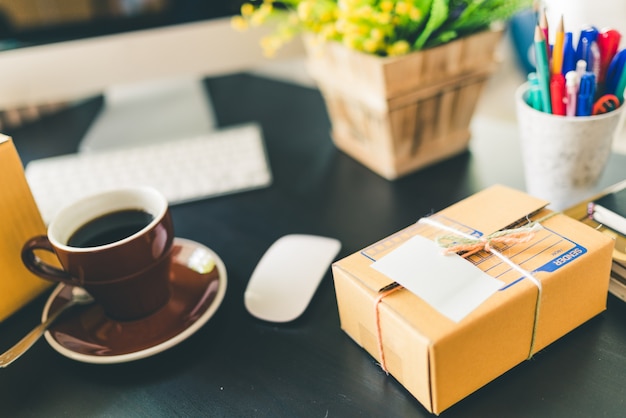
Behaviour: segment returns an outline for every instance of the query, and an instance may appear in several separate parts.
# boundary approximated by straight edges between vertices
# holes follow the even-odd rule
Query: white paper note
[[[503,286],[503,282],[488,275],[470,262],[455,254],[443,255],[443,249],[427,238],[416,235],[394,250],[372,264],[373,268],[390,278],[421,298],[442,314],[455,322],[459,322],[494,293]]]

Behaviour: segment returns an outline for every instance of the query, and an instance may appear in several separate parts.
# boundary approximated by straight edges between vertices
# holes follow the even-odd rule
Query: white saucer
[[[61,316],[49,329],[45,334],[45,338],[54,349],[64,356],[82,362],[104,364],[128,362],[157,354],[178,344],[196,332],[212,317],[219,307],[225,295],[227,284],[226,269],[221,259],[211,250],[203,245],[190,240],[175,238],[170,279],[171,298],[166,305],[147,317],[131,321],[119,321],[108,318],[98,304],[76,307]],[[71,287],[62,284],[57,286],[47,301],[42,314],[42,321],[47,318],[49,312],[53,312],[70,299]]]

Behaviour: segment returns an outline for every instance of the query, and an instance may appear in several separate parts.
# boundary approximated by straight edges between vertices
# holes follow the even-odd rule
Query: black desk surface
[[[274,178],[272,187],[173,207],[176,235],[206,244],[220,255],[229,271],[227,297],[214,317],[193,336],[161,354],[135,362],[111,365],[82,364],[59,355],[42,339],[16,363],[0,371],[0,416],[121,416],[370,417],[399,417],[431,415],[396,381],[381,370],[373,359],[340,330],[332,278],[329,271],[304,315],[290,324],[267,324],[250,316],[243,305],[243,294],[250,275],[265,250],[279,237],[293,232],[332,236],[342,241],[342,258],[416,221],[419,217],[443,208],[491,184],[500,183],[523,189],[522,170],[516,137],[473,137],[471,151],[391,183],[381,178],[336,149],[329,136],[330,124],[319,91],[245,75],[215,78],[207,82],[220,124],[224,126],[255,120],[262,125]],[[446,417],[562,416],[575,417],[626,415],[626,304],[609,294],[606,311],[441,414]],[[101,103],[96,100],[10,133],[24,162],[36,158],[75,151],[77,142]],[[0,351],[9,347],[37,323],[47,295],[43,295],[0,325]],[[626,157],[615,155],[603,178],[600,188],[626,178]]]

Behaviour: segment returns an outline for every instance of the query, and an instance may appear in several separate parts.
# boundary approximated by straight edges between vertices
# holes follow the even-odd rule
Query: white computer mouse
[[[260,260],[252,274],[244,294],[244,304],[249,313],[262,320],[274,322],[288,322],[296,319],[305,311],[317,288],[340,249],[341,245],[337,239],[313,235],[291,234],[280,238],[270,246]]]

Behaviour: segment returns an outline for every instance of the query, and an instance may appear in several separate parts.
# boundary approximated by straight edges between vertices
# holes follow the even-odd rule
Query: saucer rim
[[[202,248],[211,254],[214,259],[216,267],[219,273],[219,286],[213,301],[199,318],[174,336],[164,341],[149,347],[128,353],[108,356],[107,355],[85,354],[74,351],[59,343],[54,337],[50,331],[46,331],[44,336],[49,345],[56,351],[64,356],[74,360],[86,363],[99,364],[113,364],[129,362],[153,356],[177,345],[188,338],[196,332],[211,319],[221,305],[225,296],[227,285],[227,275],[225,265],[219,256],[212,250],[206,246],[193,240],[175,237],[174,244],[193,246]],[[42,312],[42,322],[47,319],[50,307],[60,292],[67,285],[60,283],[54,290],[48,298]],[[50,328],[54,328],[53,324]]]

